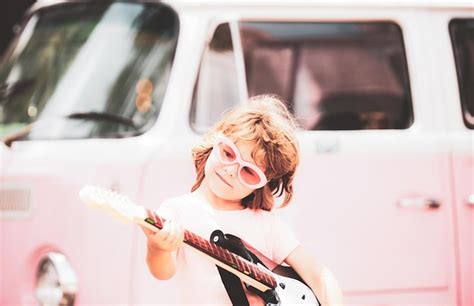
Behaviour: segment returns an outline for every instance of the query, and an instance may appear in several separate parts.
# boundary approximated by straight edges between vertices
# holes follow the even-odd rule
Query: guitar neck
[[[275,278],[267,271],[235,254],[213,243],[190,231],[186,230],[184,232],[184,243],[195,249],[203,254],[208,256],[219,266],[238,276],[242,280],[262,291],[266,291],[268,289],[274,289],[277,285]],[[151,218],[146,218],[144,221],[156,228],[162,229],[165,220],[152,211],[148,210],[148,212],[154,215],[154,220]]]

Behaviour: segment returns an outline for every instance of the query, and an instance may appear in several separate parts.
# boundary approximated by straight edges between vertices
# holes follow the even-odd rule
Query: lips
[[[222,177],[217,171],[215,172],[218,177],[227,185],[232,188],[232,185],[223,178],[225,177]]]

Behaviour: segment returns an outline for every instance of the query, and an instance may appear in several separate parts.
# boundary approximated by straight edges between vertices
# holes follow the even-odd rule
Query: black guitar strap
[[[220,276],[225,288],[232,303],[232,305],[245,306],[249,306],[249,303],[244,291],[242,283],[238,277],[228,271],[217,266]]]
[[[250,306],[244,290],[243,285],[241,281],[237,276],[226,270],[218,266],[216,266],[220,275],[223,284],[233,305],[240,306]],[[232,252],[238,254],[239,250],[234,249],[236,246],[231,243],[220,230],[215,230],[211,235],[211,242],[212,242],[222,247],[227,249]]]

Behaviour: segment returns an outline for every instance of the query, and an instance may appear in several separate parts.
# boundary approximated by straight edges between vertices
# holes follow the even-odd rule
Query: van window
[[[177,15],[169,7],[159,4],[112,2],[79,3],[75,2],[43,8],[30,17],[10,54],[0,66],[0,124],[2,136],[27,130],[23,139],[54,139],[133,136],[145,132],[154,122],[158,116],[168,80],[177,41],[178,29]]]
[[[239,95],[236,65],[230,27],[228,23],[217,25],[210,42],[206,48],[202,57],[198,78],[194,91],[192,105],[190,115],[190,122],[193,129],[198,132],[203,132],[209,129],[220,117],[224,111],[239,102],[240,97]]]
[[[474,127],[474,47],[474,19],[454,19],[450,22],[449,27],[453,48],[457,71],[462,110],[465,125],[472,130]]]
[[[249,96],[267,93],[277,94],[287,101],[289,107],[296,116],[303,128],[309,130],[406,129],[413,123],[413,114],[407,66],[401,29],[396,24],[389,22],[310,22],[301,23],[287,22],[243,22],[240,26],[247,78]]]

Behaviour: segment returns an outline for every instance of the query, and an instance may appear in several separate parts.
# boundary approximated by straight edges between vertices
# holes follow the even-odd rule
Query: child
[[[293,192],[293,180],[299,160],[299,148],[294,134],[295,122],[282,102],[275,97],[266,95],[253,97],[247,104],[240,105],[229,112],[205,135],[201,145],[193,149],[193,157],[197,173],[197,177],[191,193],[167,200],[159,207],[158,214],[166,219],[163,230],[155,233],[143,228],[148,240],[147,263],[152,274],[157,278],[163,280],[175,277],[182,288],[182,304],[216,305],[231,304],[230,294],[226,290],[216,265],[201,254],[182,244],[184,237],[184,228],[208,240],[216,228],[240,238],[277,264],[285,263],[293,268],[312,290],[323,305],[342,304],[340,289],[330,271],[315,260],[300,244],[292,232],[272,211],[275,205],[274,196],[283,197],[281,206],[285,206],[290,202]],[[259,296],[244,287],[245,297],[251,305],[260,305],[264,302]]]

